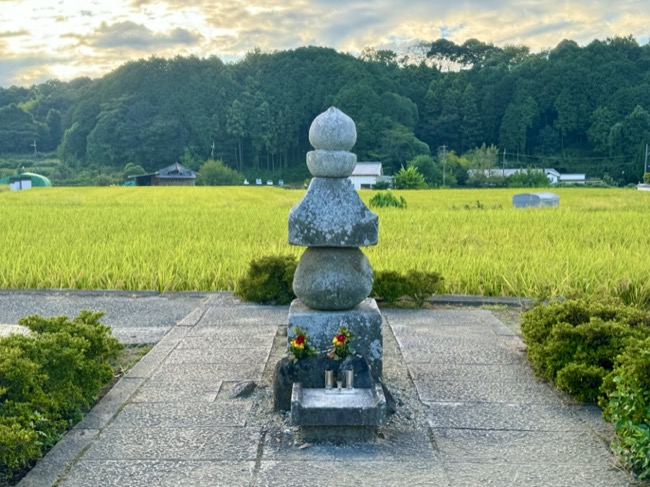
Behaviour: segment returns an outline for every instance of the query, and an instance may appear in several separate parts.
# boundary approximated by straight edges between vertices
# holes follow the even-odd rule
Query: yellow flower
[[[292,340],[294,341],[291,341],[291,346],[297,349],[303,349],[304,347],[304,343],[297,343],[296,340]]]

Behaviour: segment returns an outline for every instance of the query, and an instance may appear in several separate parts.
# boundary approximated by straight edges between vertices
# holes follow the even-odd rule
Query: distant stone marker
[[[523,193],[514,195],[512,201],[514,207],[518,208],[552,206],[559,206],[559,195],[548,192],[540,192],[536,193]]]

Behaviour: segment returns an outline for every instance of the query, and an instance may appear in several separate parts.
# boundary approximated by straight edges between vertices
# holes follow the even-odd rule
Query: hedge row
[[[621,304],[597,302],[584,299],[573,299],[565,301],[539,305],[524,314],[521,329],[528,347],[527,354],[538,375],[553,382],[557,387],[581,401],[595,401],[602,407],[604,419],[614,422],[618,439],[613,447],[641,479],[650,479],[650,312]]]
[[[103,386],[113,378],[113,369],[109,362],[118,357],[123,347],[110,333],[110,328],[99,323],[102,314],[83,310],[76,318],[58,317],[47,319],[36,315],[20,320],[20,324],[29,328],[32,332],[30,336],[14,335],[0,339],[0,483],[32,465],[48,449],[57,442],[69,427],[79,421],[82,415],[94,402]]]
[[[295,257],[291,256],[265,256],[251,261],[246,274],[239,280],[236,287],[235,294],[244,300],[265,304],[287,304],[296,298],[292,288],[293,278],[297,265]],[[404,274],[392,271],[375,272],[373,288],[371,295],[378,298],[389,304],[395,303],[399,298],[407,296],[419,307],[423,306],[427,298],[433,294],[443,292],[443,279],[438,273],[412,270]]]

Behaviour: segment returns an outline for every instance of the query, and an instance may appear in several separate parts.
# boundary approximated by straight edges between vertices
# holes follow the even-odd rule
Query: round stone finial
[[[355,123],[351,118],[335,107],[330,107],[329,109],[316,117],[311,124],[309,132],[309,139],[312,146],[317,150],[348,151],[355,145],[357,136]]]

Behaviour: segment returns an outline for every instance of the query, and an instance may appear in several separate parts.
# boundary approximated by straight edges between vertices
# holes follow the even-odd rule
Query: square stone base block
[[[377,383],[373,388],[336,389],[304,389],[300,383],[294,383],[291,402],[291,417],[293,425],[306,426],[378,426],[385,422],[387,414],[386,400],[381,385]]]
[[[340,311],[324,311],[311,309],[303,304],[297,299],[292,302],[289,312],[287,337],[289,344],[295,335],[293,330],[295,326],[304,329],[309,336],[312,344],[320,351],[326,351],[332,349],[333,345],[332,340],[337,333],[339,326],[346,326],[357,336],[351,342],[351,347],[368,361],[374,377],[381,378],[383,362],[382,358],[383,348],[382,316],[375,300],[370,298],[363,301],[353,309]]]

